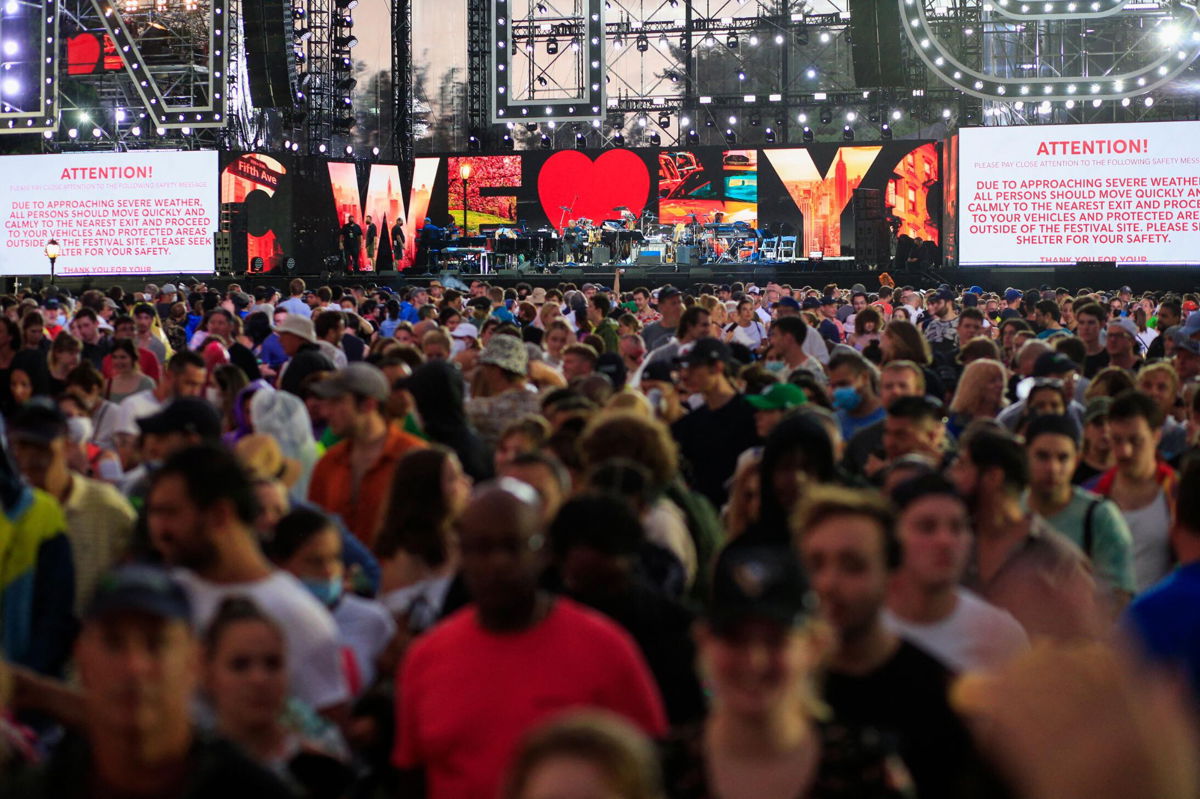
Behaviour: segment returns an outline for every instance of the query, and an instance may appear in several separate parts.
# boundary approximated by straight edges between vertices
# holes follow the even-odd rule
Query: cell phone
[[[652,408],[656,412],[661,412],[663,407],[664,397],[663,391],[657,387],[647,392],[646,396]]]

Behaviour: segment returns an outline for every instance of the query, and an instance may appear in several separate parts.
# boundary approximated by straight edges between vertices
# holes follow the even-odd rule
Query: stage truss
[[[902,89],[857,84],[850,44],[851,19],[846,0],[778,0],[772,3],[725,0],[609,0],[603,4],[603,114],[559,113],[557,102],[590,87],[573,43],[583,41],[587,13],[580,1],[494,0],[492,25],[510,34],[496,37],[491,71],[470,73],[478,92],[528,101],[523,119],[491,117],[498,125],[485,128],[472,119],[472,134],[492,148],[731,145],[904,137],[935,137],[960,125],[1026,124],[1197,118],[1196,86],[1189,81],[1200,42],[1194,7],[1172,0],[1064,0],[1022,4],[1016,0],[895,0],[904,20],[900,63],[887,67],[903,74]],[[959,66],[947,66],[950,53]]]

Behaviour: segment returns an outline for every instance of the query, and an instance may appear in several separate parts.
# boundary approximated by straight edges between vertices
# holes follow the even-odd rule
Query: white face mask
[[[86,443],[90,441],[93,435],[93,424],[91,419],[86,417],[69,417],[67,421],[68,438],[71,443],[75,444]]]

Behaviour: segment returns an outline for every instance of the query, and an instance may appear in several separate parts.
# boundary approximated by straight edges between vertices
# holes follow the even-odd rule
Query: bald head
[[[536,610],[537,581],[541,566],[540,550],[542,546],[540,504],[536,491],[527,484],[507,477],[479,486],[457,524],[464,580],[477,606],[481,621],[486,628],[498,630],[520,630],[533,623]]]

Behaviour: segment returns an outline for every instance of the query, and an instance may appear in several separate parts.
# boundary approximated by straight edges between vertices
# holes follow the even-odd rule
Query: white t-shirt
[[[163,408],[165,403],[159,401],[155,394],[153,389],[148,389],[133,394],[123,399],[118,406],[120,417],[112,433],[129,433],[135,435],[140,435],[140,429],[137,424],[137,420],[153,415]]]
[[[1160,490],[1153,502],[1137,510],[1120,509],[1133,537],[1135,584],[1138,592],[1144,591],[1162,579],[1171,570],[1171,553],[1169,537],[1170,511],[1165,492]]]
[[[750,325],[744,327],[735,323],[731,341],[742,344],[754,351],[758,349],[767,336],[767,332],[764,326],[757,320],[752,320]]]
[[[396,633],[397,627],[391,615],[380,602],[362,598],[353,594],[344,594],[333,609],[332,614],[337,626],[341,644],[353,651],[358,669],[360,690],[364,691],[372,685],[376,676],[376,661]]]
[[[208,627],[224,599],[236,596],[248,598],[278,624],[286,639],[291,693],[314,709],[321,710],[347,702],[350,698],[344,674],[338,628],[328,610],[291,574],[279,570],[256,582],[219,585],[203,579],[186,569],[175,569],[174,574],[190,597],[194,627],[200,633]]]
[[[940,660],[952,670],[962,672],[995,669],[1029,648],[1029,642],[1026,633],[1020,624],[1011,614],[988,603],[970,591],[960,587],[956,591],[958,601],[952,613],[941,621],[930,624],[918,624],[899,618],[889,609],[884,608],[883,621],[887,628]]]

